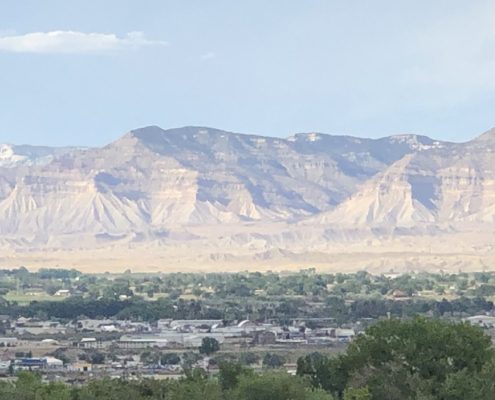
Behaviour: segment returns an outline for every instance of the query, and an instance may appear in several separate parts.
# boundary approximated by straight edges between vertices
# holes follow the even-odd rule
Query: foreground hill
[[[90,268],[134,266],[143,268],[175,269],[217,266],[236,268],[282,268],[304,264],[355,269],[426,266],[442,268],[486,265],[493,255],[493,227],[495,220],[495,131],[488,132],[477,139],[463,144],[446,143],[415,135],[393,136],[375,140],[315,133],[297,134],[286,139],[238,134],[209,128],[193,127],[165,130],[154,126],[129,132],[120,139],[102,148],[82,149],[43,149],[29,154],[15,154],[15,146],[4,146],[0,164],[0,247],[5,265],[24,263],[58,263]]]

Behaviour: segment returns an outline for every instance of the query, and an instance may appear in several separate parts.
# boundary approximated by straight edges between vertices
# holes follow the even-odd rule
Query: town
[[[313,351],[340,352],[356,334],[354,328],[332,328],[335,324],[331,318],[293,320],[292,326],[283,326],[273,323],[261,323],[245,320],[233,325],[225,325],[223,320],[159,320],[155,323],[110,319],[79,319],[66,323],[22,317],[11,321],[8,316],[0,316],[4,331],[11,336],[0,337],[0,374],[6,377],[22,370],[41,372],[47,379],[56,379],[68,382],[81,382],[96,375],[117,377],[134,376],[151,376],[180,377],[184,372],[184,368],[200,368],[210,373],[216,372],[220,361],[235,355],[244,363],[254,368],[284,368],[295,373],[295,363],[290,363],[287,357],[290,353],[301,354]],[[320,324],[322,328],[311,329],[306,327],[306,323]]]
[[[456,321],[467,321],[482,328],[491,336],[495,330],[495,313],[492,300],[495,293],[495,275],[488,273],[431,274],[425,273],[371,275],[364,272],[353,274],[321,274],[310,268],[297,273],[176,274],[133,274],[130,270],[122,274],[83,274],[75,270],[45,269],[34,272],[21,268],[0,271],[0,291],[3,297],[0,306],[0,372],[2,379],[10,380],[20,371],[37,371],[45,380],[79,384],[96,377],[127,378],[179,378],[191,370],[200,369],[214,376],[223,362],[236,362],[254,370],[279,369],[295,374],[299,357],[315,353],[334,355],[344,352],[349,344],[368,327],[379,321],[399,317],[424,316]]]

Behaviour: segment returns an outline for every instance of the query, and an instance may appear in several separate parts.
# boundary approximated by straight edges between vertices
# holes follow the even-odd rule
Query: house
[[[78,321],[77,320],[76,328],[77,330],[85,332],[102,332],[102,327],[105,326],[115,325],[115,321],[107,319],[102,320],[94,319],[83,319]]]
[[[210,329],[214,326],[219,326],[223,325],[223,320],[175,320],[170,323],[170,328],[175,330],[206,329]]]
[[[334,343],[335,339],[330,337],[331,336],[313,336],[308,339],[309,343],[314,345],[321,346],[330,346]]]
[[[157,335],[146,334],[142,335],[125,335],[121,337],[118,343],[119,347],[131,349],[132,348],[147,348],[151,347],[164,348],[174,348],[178,347],[191,348],[196,348],[201,346],[203,338],[210,337],[215,338],[221,345],[225,340],[224,334],[212,333],[189,333],[167,332]]]
[[[276,343],[279,344],[288,345],[293,346],[306,345],[308,344],[308,340],[304,339],[287,339],[283,338],[281,339],[277,339]]]
[[[348,329],[339,328],[335,329],[331,329],[330,336],[337,339],[342,342],[347,342],[352,340],[355,336],[356,335],[354,329]]]
[[[82,338],[78,345],[79,348],[88,349],[96,349],[101,348],[103,347],[102,342],[98,340],[95,338]]]
[[[495,328],[495,317],[486,315],[478,315],[470,317],[464,319],[468,322],[473,325],[481,327],[486,329]]]
[[[24,291],[24,295],[29,296],[43,296],[47,294],[43,288],[39,288],[33,287],[31,288],[25,290],[27,291]]]
[[[159,331],[166,330],[170,329],[170,325],[173,320],[171,319],[161,319],[157,321],[157,328]]]
[[[104,324],[99,327],[99,330],[102,332],[118,332],[121,330],[114,324]]]
[[[59,342],[57,340],[53,339],[45,339],[41,340],[41,342],[42,344],[51,345],[55,346],[59,344]]]
[[[244,320],[235,325],[228,326],[220,325],[214,325],[211,329],[211,333],[215,333],[222,334],[226,338],[241,338],[250,337],[254,338],[257,333],[263,332],[269,329],[272,325],[262,325],[248,320]]]
[[[46,359],[42,358],[21,358],[23,359],[18,359],[14,361],[14,369],[17,370],[26,370],[30,371],[33,370],[46,369],[47,365],[47,363]]]
[[[77,362],[77,363],[72,364],[69,366],[69,370],[80,372],[91,372],[92,370],[92,365],[88,363],[81,362]]]
[[[392,291],[392,297],[396,299],[408,298],[410,297],[409,294],[404,291],[397,289],[396,289]]]
[[[18,339],[14,337],[1,337],[0,340],[0,347],[16,347],[18,343]]]
[[[54,296],[59,297],[70,297],[71,293],[70,290],[65,289],[61,289],[56,292],[55,292]]]
[[[15,326],[17,327],[21,327],[26,325],[30,320],[30,319],[23,317],[19,317],[15,322]]]
[[[277,340],[277,336],[275,332],[271,331],[263,331],[265,332],[260,332],[256,333],[254,339],[254,343],[260,345],[271,345],[275,344]]]
[[[240,322],[239,322],[237,326],[240,328],[242,328],[247,331],[250,330],[254,330],[257,328],[257,324],[256,323],[249,320],[244,320]]]
[[[120,348],[131,349],[141,349],[151,347],[163,348],[168,347],[170,343],[168,338],[164,337],[160,335],[124,335],[119,340],[118,344]]]
[[[18,318],[14,331],[18,335],[28,334],[35,335],[45,335],[66,334],[66,326],[61,324],[57,321],[41,321],[34,319],[25,320],[27,319]]]
[[[126,321],[125,325],[123,326],[123,330],[127,332],[131,332],[142,333],[151,332],[152,328],[150,323],[144,322],[132,322]],[[122,324],[121,327],[122,329]]]
[[[48,369],[58,369],[63,368],[63,361],[54,357],[47,356],[47,357],[43,358],[46,360],[46,364]]]
[[[9,361],[0,361],[0,376],[5,376],[10,373],[11,362]]]
[[[30,370],[49,369],[59,369],[63,368],[63,362],[60,360],[53,357],[44,357],[42,358],[26,358],[18,359],[14,361],[14,369],[19,370],[27,370],[32,371]]]
[[[285,363],[283,367],[287,372],[289,374],[295,376],[297,373],[297,364],[293,363]]]

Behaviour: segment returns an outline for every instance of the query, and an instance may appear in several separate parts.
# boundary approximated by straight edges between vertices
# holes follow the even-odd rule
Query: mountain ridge
[[[164,254],[170,265],[196,265],[249,263],[276,266],[303,262],[326,263],[336,251],[347,253],[348,249],[389,252],[413,241],[423,243],[428,238],[451,238],[454,244],[462,237],[462,247],[469,254],[481,246],[485,252],[493,247],[489,234],[495,221],[495,154],[492,144],[493,129],[467,143],[444,142],[418,135],[396,135],[375,139],[316,133],[300,133],[284,138],[240,134],[207,127],[187,127],[164,130],[156,126],[135,129],[102,148],[66,148],[57,151],[46,148],[16,161],[14,148],[5,152],[5,165],[0,164],[0,249],[11,255],[4,260],[14,263],[30,254],[40,262],[58,254],[74,254],[76,264],[98,252],[117,259],[134,249],[136,255],[155,254],[158,261]],[[363,269],[374,260],[360,260]],[[409,265],[407,260],[398,259],[398,265]]]

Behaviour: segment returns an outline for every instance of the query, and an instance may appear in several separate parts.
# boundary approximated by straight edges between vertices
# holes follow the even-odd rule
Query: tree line
[[[125,300],[119,300],[111,298],[92,299],[77,297],[55,302],[51,301],[33,301],[26,305],[5,301],[0,304],[0,314],[15,318],[22,317],[35,317],[45,319],[58,319],[70,321],[80,317],[93,318],[111,318],[139,320],[152,322],[164,318],[181,319],[220,319],[228,321],[243,319],[248,315],[255,320],[274,319],[286,324],[291,318],[304,317],[317,318],[321,317],[334,318],[341,323],[367,318],[376,319],[390,315],[397,317],[411,317],[417,315],[431,314],[436,316],[453,315],[469,315],[488,312],[493,309],[493,302],[478,297],[474,298],[463,297],[451,300],[440,300],[412,299],[400,301],[382,298],[360,299],[349,302],[342,297],[332,296],[317,306],[308,304],[304,299],[282,299],[276,302],[269,302],[242,300],[219,303],[203,300],[190,300],[161,298],[154,301],[147,301],[138,297]]]

